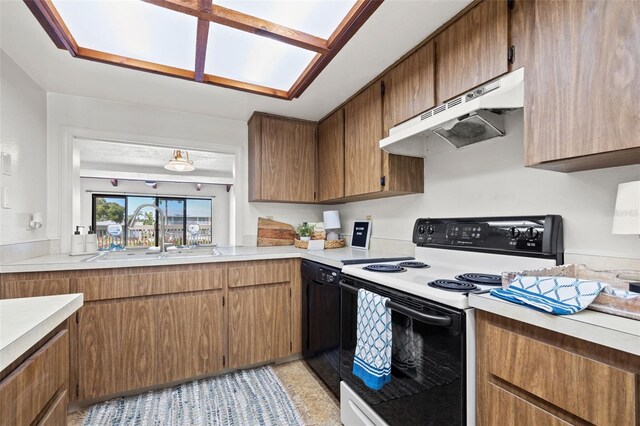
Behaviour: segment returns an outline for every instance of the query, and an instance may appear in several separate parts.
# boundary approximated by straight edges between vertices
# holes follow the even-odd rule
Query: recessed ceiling
[[[117,67],[111,67],[97,62],[77,60],[55,46],[22,0],[2,0],[0,4],[0,46],[7,55],[47,92],[99,99],[106,106],[108,102],[123,102],[136,105],[230,119],[246,122],[255,110],[316,121],[347,99],[469,4],[473,0],[388,0],[383,3],[299,98],[289,101],[267,97],[211,85],[199,85],[189,81]]]
[[[216,85],[289,100],[300,96],[308,86],[381,4],[384,0],[319,0],[293,1],[272,0],[250,1],[180,0],[26,0],[26,4],[57,47],[66,50],[74,57]]]

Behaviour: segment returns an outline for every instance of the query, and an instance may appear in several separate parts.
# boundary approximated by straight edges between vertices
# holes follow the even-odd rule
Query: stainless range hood
[[[524,95],[524,69],[521,68],[489,83],[453,99],[391,129],[388,137],[380,141],[380,147],[386,151],[396,154],[418,157],[423,157],[427,154],[425,149],[427,138],[434,135],[443,139],[456,148],[461,148],[485,140],[505,135],[504,114],[509,111],[523,107]]]

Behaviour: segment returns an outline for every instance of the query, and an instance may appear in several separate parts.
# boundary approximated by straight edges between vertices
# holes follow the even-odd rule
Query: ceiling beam
[[[226,88],[229,88],[247,92],[282,99],[289,99],[287,91],[240,81],[228,78],[207,74],[205,74],[203,80],[204,83],[210,84]]]
[[[205,62],[207,50],[208,36],[210,24],[208,20],[198,19],[197,28],[196,46],[195,69],[195,80],[202,83],[204,74]]]
[[[195,80],[202,83],[204,74],[205,62],[207,50],[208,36],[210,24],[209,21],[199,18],[197,25],[196,47],[195,70]],[[212,4],[211,0],[199,0],[198,6],[200,11],[209,11]]]
[[[76,56],[78,52],[78,46],[75,40],[54,6],[50,0],[23,0],[27,6],[57,47],[61,49],[66,49],[72,56]]]
[[[187,70],[179,68],[121,56],[103,52],[81,47],[78,47],[78,52],[77,57],[88,60],[110,64],[126,68],[140,70],[156,74],[165,75],[190,80],[192,80],[196,77],[194,71]]]
[[[200,8],[197,0],[142,0],[148,3],[193,16],[205,20],[230,27],[257,35],[274,39],[294,46],[324,54],[329,52],[327,40],[265,20],[214,4],[205,9]]]
[[[344,46],[362,26],[381,4],[385,0],[358,0],[357,2],[330,37],[328,41],[329,52],[324,55],[316,55],[311,62],[292,86],[288,93],[289,99],[298,98],[324,69]]]

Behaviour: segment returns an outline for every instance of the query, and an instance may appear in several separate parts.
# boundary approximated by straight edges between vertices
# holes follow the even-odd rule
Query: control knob
[[[419,225],[417,229],[418,233],[421,235],[425,233],[426,231],[426,229],[424,225]]]
[[[513,238],[517,238],[520,234],[520,233],[519,229],[515,227],[511,227],[508,231],[508,235]]]
[[[526,232],[526,233],[527,238],[533,239],[538,237],[539,233],[539,231],[533,227],[529,227]]]
[[[427,233],[431,235],[432,234],[435,232],[435,227],[432,225],[428,225],[427,228]]]

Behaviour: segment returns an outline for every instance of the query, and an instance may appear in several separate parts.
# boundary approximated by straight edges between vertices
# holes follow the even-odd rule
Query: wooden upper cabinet
[[[322,202],[325,201],[343,198],[345,194],[345,152],[344,117],[344,110],[340,109],[319,123],[318,130],[318,201]]]
[[[435,38],[436,46],[436,60],[437,74],[436,83],[437,105],[495,78],[509,71],[508,54],[508,6],[506,0],[484,0],[444,30]]]
[[[345,197],[382,191],[381,179],[382,175],[382,150],[378,147],[383,135],[382,116],[382,97],[381,82],[377,81],[371,85],[345,105]]]
[[[385,87],[384,102],[384,135],[388,136],[388,130],[393,127],[435,106],[435,53],[434,42],[430,41],[397,65],[383,77]]]
[[[525,64],[525,164],[560,171],[575,171],[640,163],[640,48],[640,2],[636,1],[570,1],[534,2],[535,21]]]
[[[249,193],[250,201],[273,201],[311,203],[315,202],[316,180],[316,123],[307,121],[256,113],[249,119]]]

